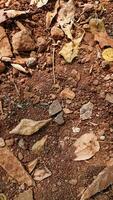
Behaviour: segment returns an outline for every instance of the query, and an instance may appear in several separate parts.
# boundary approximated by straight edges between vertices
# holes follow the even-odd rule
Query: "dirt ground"
[[[113,105],[105,100],[105,96],[107,92],[113,93],[113,79],[105,80],[106,75],[113,73],[113,66],[103,67],[103,62],[102,58],[96,56],[99,48],[98,44],[94,42],[92,44],[92,48],[89,48],[89,36],[86,36],[81,43],[79,55],[71,64],[67,64],[59,54],[60,49],[68,38],[64,37],[55,48],[55,78],[56,84],[53,83],[53,75],[52,66],[45,66],[46,58],[48,55],[52,55],[53,47],[53,41],[50,33],[50,29],[47,30],[45,24],[45,18],[48,11],[53,9],[55,4],[55,0],[51,1],[42,8],[36,10],[36,6],[29,6],[30,0],[13,0],[8,9],[25,10],[30,9],[33,13],[18,20],[24,24],[24,26],[32,31],[33,36],[37,37],[42,36],[46,36],[47,48],[41,53],[35,51],[38,57],[38,66],[33,69],[32,75],[27,75],[23,73],[19,73],[16,78],[13,73],[13,69],[9,66],[7,66],[5,72],[0,74],[0,99],[2,103],[4,115],[0,117],[0,136],[5,140],[13,137],[8,132],[17,125],[22,118],[29,118],[35,120],[47,119],[49,116],[48,110],[50,105],[54,99],[58,99],[62,106],[70,109],[73,112],[69,114],[64,114],[65,123],[63,125],[59,125],[53,121],[37,133],[31,136],[13,136],[14,144],[10,148],[17,157],[19,152],[21,152],[23,156],[22,163],[25,168],[27,163],[38,156],[32,154],[30,150],[33,144],[37,139],[41,139],[43,135],[48,135],[48,137],[44,150],[38,157],[38,166],[46,165],[49,170],[51,171],[52,175],[40,182],[36,182],[36,186],[33,187],[34,196],[34,200],[80,200],[81,193],[93,180],[96,175],[105,167],[108,160],[113,157]],[[90,132],[91,131],[98,133],[104,130],[105,140],[99,141],[100,145],[100,150],[96,153],[94,157],[87,161],[74,162],[74,153],[71,146],[75,140],[83,134]],[[11,179],[1,167],[0,169],[0,192],[4,193],[9,200],[12,200],[16,194],[17,194],[24,190],[18,184],[18,183]],[[98,13],[98,17],[104,19],[106,29],[111,38],[113,35],[113,1],[105,2],[105,6],[106,10],[102,13]],[[89,101],[90,101],[94,104],[93,114],[90,120],[80,121],[80,107]],[[113,200],[113,186],[110,186],[109,188],[91,198],[91,200]],[[59,94],[67,86],[75,92],[75,98],[71,101],[61,99]],[[14,21],[3,24],[11,41],[11,34],[14,33],[17,28]],[[18,145],[19,138],[23,138],[25,143],[25,150],[21,149]],[[83,17],[83,21],[90,17],[94,16],[94,12],[87,12]],[[72,131],[72,126],[78,126],[80,129],[80,133],[76,134]],[[80,80],[73,76],[72,70],[75,69],[80,75]],[[79,18],[81,11],[78,5],[76,12],[75,21]],[[1,8],[4,8],[4,1],[0,1]],[[88,2],[87,0],[79,1],[83,4]],[[22,56],[29,56],[29,54],[24,54],[23,52]],[[69,182],[73,179],[75,184]],[[30,19],[29,23],[24,19]],[[18,91],[15,87],[14,81],[18,89]],[[74,4],[78,4],[76,0]],[[89,1],[93,3],[95,1]],[[26,185],[24,189],[27,189]],[[36,23],[31,23],[31,21]]]

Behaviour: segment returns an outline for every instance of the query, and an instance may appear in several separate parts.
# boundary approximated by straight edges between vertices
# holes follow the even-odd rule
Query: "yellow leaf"
[[[74,40],[70,42],[65,44],[59,53],[59,54],[63,56],[66,61],[66,62],[71,63],[75,57],[79,56],[78,55],[80,42],[81,42],[84,35],[84,33],[82,33],[81,36],[76,39],[74,39]]]
[[[105,49],[102,53],[102,57],[107,61],[113,61],[113,48],[109,48]]]

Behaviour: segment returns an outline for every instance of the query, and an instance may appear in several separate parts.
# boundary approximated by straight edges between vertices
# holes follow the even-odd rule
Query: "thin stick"
[[[2,115],[4,114],[3,111],[2,101],[0,101],[0,111]]]
[[[20,95],[20,93],[16,84],[15,81],[13,81],[15,89],[18,95],[19,97]]]
[[[56,81],[55,80],[55,48],[53,48],[52,60],[53,64],[53,77],[54,85]]]

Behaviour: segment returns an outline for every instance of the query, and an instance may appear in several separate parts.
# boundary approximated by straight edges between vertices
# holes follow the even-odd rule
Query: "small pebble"
[[[25,150],[25,143],[23,138],[21,138],[18,143],[18,145],[21,149]]]
[[[78,127],[72,127],[73,134],[74,133],[79,133],[80,132],[80,128]]]
[[[74,185],[78,184],[77,183],[77,180],[75,179],[71,179],[70,181],[69,179],[69,184]]]
[[[20,161],[23,160],[24,157],[22,153],[20,152],[18,152],[18,158]]]
[[[100,135],[100,140],[104,141],[105,140],[105,136],[103,134],[101,137]]]
[[[14,142],[14,140],[12,138],[10,139],[5,140],[6,145],[9,146],[13,146]]]
[[[61,125],[64,124],[63,113],[64,112],[60,112],[55,118],[54,120],[57,124]]]
[[[49,110],[49,115],[52,116],[58,113],[62,110],[62,108],[58,100],[54,100],[52,104],[50,105]]]

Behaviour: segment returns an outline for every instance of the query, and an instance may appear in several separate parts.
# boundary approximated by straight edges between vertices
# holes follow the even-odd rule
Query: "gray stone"
[[[49,114],[50,116],[54,116],[55,115],[61,111],[62,111],[62,108],[58,100],[54,100],[52,104],[50,105],[49,110]]]
[[[93,102],[92,104],[89,100],[89,102],[83,105],[80,109],[80,116],[81,120],[83,120],[90,119],[92,114],[93,108]]]
[[[54,120],[57,124],[61,125],[64,124],[63,113],[64,112],[60,112],[55,118]]]

